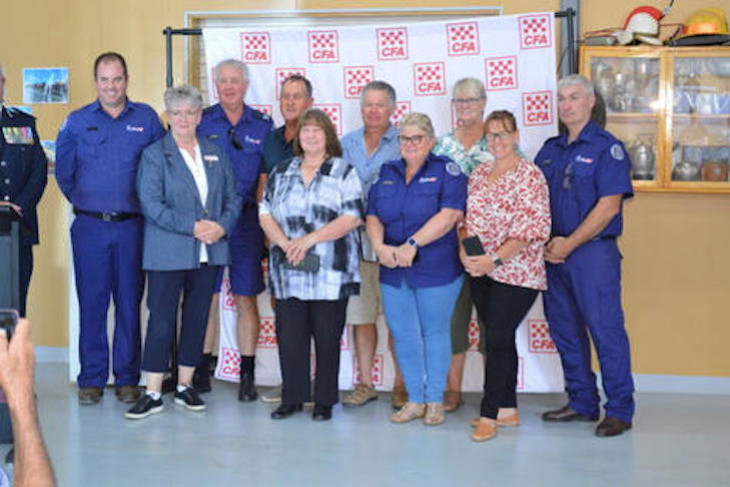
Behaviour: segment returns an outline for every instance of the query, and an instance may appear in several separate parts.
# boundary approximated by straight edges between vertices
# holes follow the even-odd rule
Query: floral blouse
[[[468,177],[476,167],[485,161],[494,159],[487,147],[487,142],[484,136],[474,143],[468,151],[452,132],[439,137],[433,150],[434,154],[447,156],[459,165],[463,173]]]
[[[527,247],[488,274],[490,278],[506,284],[534,289],[543,290],[547,288],[544,258],[544,245],[549,238],[551,225],[548,187],[545,179],[538,166],[522,158],[515,167],[490,184],[488,178],[494,167],[494,161],[488,161],[478,166],[470,176],[469,180],[465,228],[469,237],[477,234],[488,256],[493,254],[509,239],[518,239],[528,243]]]

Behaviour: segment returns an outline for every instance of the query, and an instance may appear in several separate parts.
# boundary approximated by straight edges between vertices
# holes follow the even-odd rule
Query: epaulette
[[[267,114],[258,110],[254,109],[249,106],[247,107],[251,109],[251,113],[254,118],[258,119],[263,121],[270,122],[272,121],[271,117]]]

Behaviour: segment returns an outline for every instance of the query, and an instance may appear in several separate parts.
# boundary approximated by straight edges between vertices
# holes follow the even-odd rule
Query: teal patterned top
[[[449,157],[458,164],[465,175],[469,176],[476,167],[485,161],[495,159],[488,150],[486,138],[483,135],[468,151],[452,132],[439,137],[433,149],[435,154]]]

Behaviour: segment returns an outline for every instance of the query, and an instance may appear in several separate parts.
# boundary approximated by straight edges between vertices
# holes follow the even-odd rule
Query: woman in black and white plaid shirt
[[[261,225],[271,243],[269,262],[270,289],[276,300],[276,328],[283,382],[282,405],[271,414],[273,419],[283,419],[302,409],[302,403],[310,401],[310,338],[314,337],[316,352],[316,367],[313,420],[330,420],[332,407],[338,400],[339,342],[344,328],[348,296],[359,293],[359,238],[356,230],[362,222],[363,208],[361,183],[355,169],[341,158],[342,151],[331,121],[323,111],[314,109],[306,111],[299,122],[294,143],[295,158],[281,162],[271,173],[259,211]]]

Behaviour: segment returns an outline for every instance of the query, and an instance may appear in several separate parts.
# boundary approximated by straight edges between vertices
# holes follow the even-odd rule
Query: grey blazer
[[[214,244],[207,246],[209,265],[227,265],[229,261],[228,237],[234,229],[242,204],[242,198],[237,192],[234,178],[227,155],[215,144],[203,138],[198,140],[208,183],[207,201],[202,202],[192,174],[189,170],[170,132],[166,136],[147,147],[143,152],[137,175],[137,191],[145,221],[143,256],[143,268],[148,271],[185,270],[198,268],[201,242],[193,237],[195,222],[202,219],[214,220],[224,228],[226,235]]]

